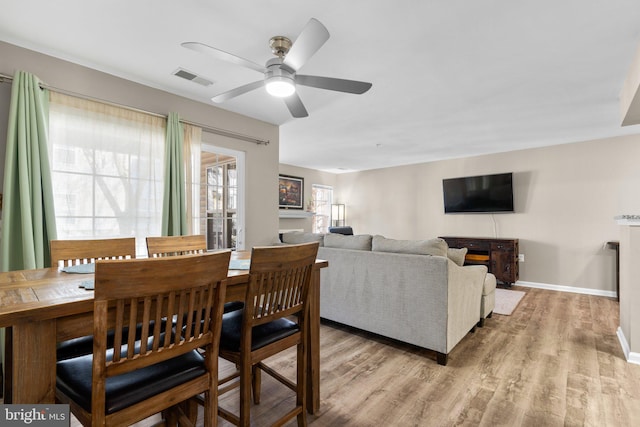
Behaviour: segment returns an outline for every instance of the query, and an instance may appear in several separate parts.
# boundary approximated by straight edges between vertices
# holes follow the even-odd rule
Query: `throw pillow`
[[[325,235],[324,242],[325,247],[346,249],[371,251],[372,247],[372,235],[345,235],[333,233],[329,233]]]
[[[463,266],[468,249],[466,248],[448,248],[447,255],[450,259],[458,265]]]
[[[379,235],[373,236],[372,245],[372,250],[374,251],[424,255],[447,256],[448,245],[443,239],[437,238],[425,240],[403,240],[389,239]]]

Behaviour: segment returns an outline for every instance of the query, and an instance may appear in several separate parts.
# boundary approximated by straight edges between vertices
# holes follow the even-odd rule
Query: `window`
[[[312,202],[314,215],[312,225],[312,232],[317,233],[327,233],[331,218],[331,209],[333,192],[332,187],[323,185],[312,184]]]
[[[137,254],[146,254],[145,236],[160,235],[163,198],[164,145],[166,122],[164,118],[51,92],[49,144],[57,230],[59,239],[137,237]]]

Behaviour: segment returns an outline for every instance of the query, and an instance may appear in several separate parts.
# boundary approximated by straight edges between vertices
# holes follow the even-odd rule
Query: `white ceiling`
[[[276,34],[295,39],[309,19],[314,17],[326,26],[332,37],[301,69],[301,73],[373,82],[372,90],[360,96],[299,86],[299,94],[309,112],[309,118],[292,119],[283,102],[260,89],[217,106],[281,126],[280,162],[329,171],[353,171],[551,145],[640,132],[639,126],[621,127],[619,94],[640,39],[640,0],[380,0],[326,0],[322,1],[276,0],[219,1],[209,0],[114,0],[106,1],[66,0],[11,0],[0,7],[0,40],[22,46],[209,104],[212,96],[246,83],[261,79],[260,73],[203,56],[180,46],[184,41],[199,41],[261,64],[272,57],[267,41]],[[179,66],[216,82],[206,88],[171,75]]]

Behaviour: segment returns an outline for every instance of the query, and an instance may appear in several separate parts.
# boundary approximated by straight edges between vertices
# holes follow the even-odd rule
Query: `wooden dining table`
[[[82,274],[64,273],[56,267],[30,270],[0,272],[0,327],[12,327],[12,345],[11,372],[7,374],[11,379],[11,403],[43,404],[55,402],[56,372],[56,344],[61,341],[93,334],[93,306],[94,292],[81,287],[82,283],[93,279],[93,274]],[[317,259],[313,273],[310,294],[310,320],[308,326],[307,401],[308,413],[317,413],[320,402],[320,339],[319,335],[320,323],[320,269],[329,266],[327,261]],[[248,270],[237,270],[229,269],[225,302],[244,300],[249,277]],[[251,251],[234,251],[231,256],[232,260],[250,259]]]

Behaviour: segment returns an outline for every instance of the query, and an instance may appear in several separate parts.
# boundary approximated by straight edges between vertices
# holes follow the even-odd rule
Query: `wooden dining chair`
[[[86,240],[54,240],[50,241],[51,262],[51,267],[63,267],[81,264],[91,263],[97,260],[108,259],[130,259],[136,257],[136,247],[135,238],[129,238],[98,239]]]
[[[188,235],[186,236],[150,236],[146,238],[147,251],[150,258],[203,253],[207,251],[206,237],[203,235]],[[224,304],[224,313],[243,308],[244,304],[240,301],[231,301]]]
[[[93,354],[57,362],[56,398],[63,404],[69,404],[72,412],[83,425],[129,425],[164,411],[169,424],[174,424],[177,418],[183,423],[196,422],[180,410],[184,403],[204,393],[204,426],[217,425],[217,401],[218,351],[230,251],[198,255],[156,259],[118,260],[96,262],[93,331],[95,337]],[[174,317],[180,320],[176,328],[162,331],[160,319]],[[115,333],[114,348],[108,348],[105,338],[109,330]],[[138,324],[144,325],[142,335],[138,340],[133,331]],[[197,351],[204,348],[204,356]]]
[[[99,259],[112,259],[135,258],[136,252],[135,238],[116,238],[114,239],[80,240],[54,240],[50,241],[51,266],[58,268],[75,265],[91,263]],[[92,349],[92,336],[86,336],[58,343],[57,354],[58,360],[69,357],[90,353]],[[9,351],[5,356],[5,369],[7,373],[5,377],[5,398],[11,399],[11,374],[8,370],[12,367],[11,355]],[[12,349],[12,328],[6,328],[4,344],[6,349]],[[0,382],[0,389],[3,383]]]
[[[252,250],[249,282],[244,303],[245,309],[227,313],[223,317],[219,356],[236,364],[238,370],[220,381],[220,394],[240,386],[239,416],[219,406],[218,413],[222,418],[236,425],[250,426],[251,389],[256,404],[260,402],[261,370],[296,392],[296,406],[273,424],[281,425],[296,417],[299,426],[306,425],[306,374],[307,352],[306,340],[308,315],[309,289],[319,244],[315,242],[305,244],[271,247],[256,247]],[[295,383],[266,365],[263,360],[293,346],[297,346],[297,378]]]
[[[86,240],[50,240],[51,265],[55,268],[60,268],[93,263],[97,260],[116,259],[131,259],[136,257],[136,247],[135,238],[96,239]],[[93,351],[93,336],[84,336],[57,343],[57,360],[88,354]],[[109,343],[113,343],[113,337],[109,335]]]
[[[146,240],[147,249],[149,258],[180,255],[203,253],[207,251],[206,238],[204,235],[188,235],[186,236],[171,236],[147,237]]]

